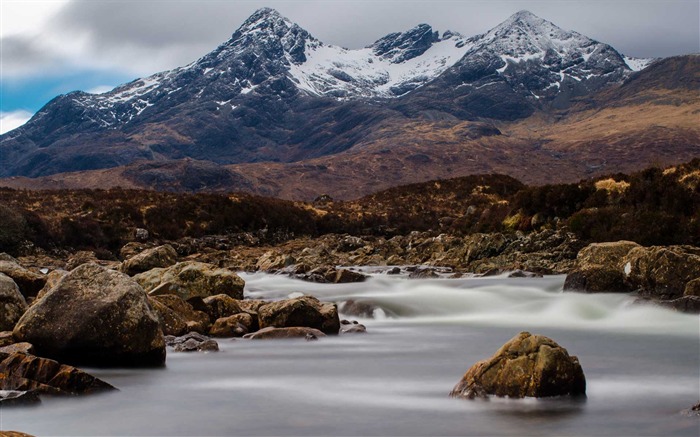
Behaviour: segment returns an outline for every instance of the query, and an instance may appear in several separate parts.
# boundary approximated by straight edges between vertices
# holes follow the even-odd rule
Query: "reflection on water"
[[[698,401],[700,356],[698,317],[647,306],[634,306],[625,295],[584,295],[560,292],[564,277],[536,279],[489,278],[452,280],[409,280],[381,275],[365,283],[329,285],[306,283],[273,275],[245,275],[247,297],[282,298],[294,292],[303,292],[336,302],[352,299],[380,307],[389,315],[385,320],[362,319],[370,331],[364,335],[329,337],[316,342],[220,340],[221,352],[208,354],[168,354],[167,368],[146,370],[90,370],[121,389],[117,392],[83,398],[47,399],[37,408],[0,410],[0,429],[16,429],[40,435],[532,435],[698,435],[698,419],[681,417],[678,412]],[[446,396],[471,364],[487,357],[518,332],[525,329],[551,337],[579,357],[589,385],[586,401],[563,399],[466,401]]]

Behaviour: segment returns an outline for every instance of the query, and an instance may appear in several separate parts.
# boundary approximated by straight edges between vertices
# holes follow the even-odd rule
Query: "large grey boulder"
[[[204,298],[219,294],[225,294],[235,299],[242,299],[245,282],[235,273],[227,269],[219,268],[210,264],[192,261],[185,261],[166,268],[157,268],[135,275],[134,279],[148,292],[162,285],[167,284],[165,294],[175,294],[184,300],[188,300],[194,297]]]
[[[27,304],[18,287],[14,281],[9,277],[0,272],[0,331],[12,330],[17,322],[27,309]]]
[[[577,357],[569,355],[567,351],[548,337],[522,332],[502,346],[491,358],[476,363],[466,373],[449,395],[454,397],[471,399],[488,395],[507,396],[516,398],[531,397],[546,397],[566,395],[585,395],[586,385],[585,378]]]
[[[156,315],[149,304],[148,297],[142,288],[127,275],[93,264],[83,264],[66,275],[25,313],[15,326],[13,333],[16,340],[32,343],[39,355],[70,364],[83,364],[101,366],[149,366],[162,365],[165,360],[165,345],[162,332]]]

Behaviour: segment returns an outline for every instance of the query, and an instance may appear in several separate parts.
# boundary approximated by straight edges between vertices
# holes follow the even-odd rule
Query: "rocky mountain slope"
[[[490,124],[524,119],[536,114],[569,107],[577,99],[621,82],[648,61],[627,59],[608,45],[563,29],[526,11],[518,12],[489,32],[469,38],[452,31],[437,32],[425,23],[405,32],[389,34],[365,49],[349,50],[323,43],[270,8],[258,10],[223,44],[192,64],[134,81],[99,95],[77,92],[59,96],[39,111],[27,124],[0,137],[0,176],[41,176],[129,165],[137,161],[151,161],[157,166],[171,166],[170,161],[186,158],[226,165],[259,162],[300,162],[360,150],[397,125],[432,122],[465,123],[468,138],[499,130]],[[401,155],[416,155],[393,143],[390,149]],[[479,171],[488,171],[494,162],[487,162]],[[470,123],[477,120],[491,120],[486,125]]]

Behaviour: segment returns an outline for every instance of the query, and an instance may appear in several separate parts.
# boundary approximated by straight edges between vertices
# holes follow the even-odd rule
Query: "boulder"
[[[625,283],[622,271],[602,267],[598,268],[577,269],[567,274],[564,285],[564,291],[575,291],[591,293],[608,292],[629,292],[630,290]]]
[[[339,333],[340,324],[336,305],[332,303],[322,303],[314,297],[310,296],[304,296],[296,298],[273,302],[263,306],[258,309],[259,328],[274,327],[280,328],[285,327],[308,327],[317,329],[327,334],[334,335]]]
[[[0,348],[0,354],[11,354],[15,353],[34,354],[34,349],[32,344],[27,342],[18,342],[20,343],[15,343],[1,347]]]
[[[180,315],[164,304],[152,298],[148,298],[152,308],[158,319],[159,324],[162,331],[165,336],[181,336],[188,332],[188,326],[186,321]]]
[[[170,293],[177,295],[184,300],[188,300],[193,297],[207,297],[219,294],[225,294],[235,299],[243,299],[244,282],[240,277],[230,270],[217,267],[213,265],[194,261],[179,262],[171,267],[163,268],[157,268],[135,275],[134,278],[147,292],[152,290],[164,283],[170,283],[169,287]]]
[[[257,320],[254,320],[252,315],[247,313],[241,313],[217,319],[211,328],[209,334],[215,337],[241,337],[250,332],[256,330],[257,324]]]
[[[24,405],[40,403],[39,393],[34,390],[27,391],[7,390],[0,390],[0,407],[19,405]],[[19,432],[11,431],[0,431],[0,436],[5,437],[33,437],[31,435]]]
[[[296,262],[293,257],[273,251],[269,251],[260,256],[256,263],[255,268],[258,271],[273,272],[289,266]]]
[[[209,315],[211,323],[216,321],[216,320],[242,312],[242,310],[238,304],[238,301],[225,294],[218,294],[220,295],[211,296],[204,299],[204,302],[208,309],[207,314]]]
[[[374,312],[378,308],[370,303],[352,300],[348,300],[341,304],[340,312],[349,316],[352,316],[366,318],[374,318]]]
[[[564,290],[591,292],[627,292],[631,291],[625,280],[623,270],[627,254],[632,250],[640,247],[637,243],[626,241],[594,243],[582,248],[576,259],[576,268],[568,274],[565,281]]]
[[[11,331],[1,331],[0,334],[0,347],[2,347],[10,345],[14,343],[15,343],[15,341]]]
[[[28,309],[15,326],[13,334],[18,341],[26,341],[33,344],[38,354],[71,364],[78,363],[100,366],[145,366],[162,365],[165,360],[165,346],[158,319],[151,307],[143,289],[127,275],[93,264],[83,264],[66,275],[59,283]]]
[[[219,350],[218,343],[210,338],[195,332],[191,332],[179,337],[171,336],[165,336],[165,341],[167,346],[172,347],[175,352],[214,352]]]
[[[640,295],[666,300],[679,298],[683,295],[688,283],[700,277],[700,255],[695,248],[683,246],[674,246],[664,247],[655,246],[651,247],[638,247],[631,250],[624,259],[623,272],[625,276],[625,281],[630,288],[638,291]]]
[[[348,324],[346,324],[341,326],[340,334],[349,334],[366,333],[366,327],[363,325],[356,322]]]
[[[683,295],[686,296],[700,296],[700,278],[696,278],[696,279],[689,281],[685,286]]]
[[[45,276],[31,271],[12,261],[0,261],[0,272],[13,279],[19,288],[20,291],[25,298],[36,296],[39,291],[44,287],[46,280]]]
[[[309,341],[318,339],[327,335],[317,329],[305,327],[287,327],[283,328],[267,327],[256,332],[245,335],[243,338],[252,340],[275,339],[303,338]]]
[[[177,263],[177,252],[170,244],[164,245],[148,249],[124,261],[119,270],[131,276],[156,268],[164,268],[169,267]]]
[[[174,295],[164,295],[160,296],[152,296],[148,298],[151,302],[155,301],[165,306],[184,322],[186,326],[186,332],[196,331],[200,333],[206,333],[211,325],[209,315],[205,312],[194,309],[191,304]]]
[[[332,276],[330,282],[337,283],[349,283],[362,282],[366,280],[367,276],[361,273],[352,271],[347,269],[337,269]]]
[[[4,274],[0,273],[0,331],[12,330],[17,322],[27,309],[27,304],[16,283],[9,277]]]
[[[663,306],[677,310],[677,311],[694,314],[700,313],[700,296],[683,296],[675,299],[665,300],[661,300],[657,302],[659,304]]]
[[[258,299],[244,299],[237,302],[241,310],[249,312],[258,312],[259,308],[272,302]]]
[[[569,355],[567,351],[552,340],[544,336],[530,334],[529,332],[521,332],[501,347],[491,358],[476,363],[466,373],[449,395],[453,397],[474,399],[486,395],[508,396],[516,398],[529,397],[546,397],[566,395],[585,395],[586,381],[577,357]]]
[[[413,279],[427,279],[438,278],[439,276],[433,269],[429,268],[418,268],[409,274],[408,278]]]
[[[72,270],[80,265],[87,263],[97,263],[98,260],[94,252],[90,251],[79,251],[74,254],[70,256],[66,264],[65,269],[69,271]]]
[[[111,385],[77,368],[49,359],[21,353],[0,354],[0,389],[4,390],[35,391],[48,394],[67,394],[72,395],[85,394],[114,389]]]
[[[46,281],[44,286],[38,293],[34,302],[38,301],[40,299],[52,288],[57,285],[60,280],[70,272],[61,269],[57,269],[50,272],[46,275]]]
[[[594,243],[587,246],[579,251],[576,261],[579,268],[585,268],[602,266],[606,266],[611,269],[622,270],[625,263],[625,256],[633,249],[641,247],[638,243],[622,240],[616,242]]]

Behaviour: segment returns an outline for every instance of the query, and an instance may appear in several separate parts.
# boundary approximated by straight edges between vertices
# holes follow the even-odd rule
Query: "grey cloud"
[[[362,47],[391,32],[405,30],[421,23],[428,23],[438,30],[453,30],[469,36],[484,32],[496,25],[518,10],[526,9],[566,29],[575,30],[600,41],[608,43],[627,55],[647,57],[659,57],[700,51],[699,6],[698,0],[596,1],[493,0],[489,1],[310,1],[253,0],[243,1],[173,1],[151,0],[118,2],[77,0],[69,3],[60,11],[41,37],[48,38],[88,38],[88,51],[82,54],[79,62],[96,64],[101,67],[126,68],[138,74],[145,74],[182,65],[198,58],[229,38],[238,26],[259,7],[270,6],[300,25],[322,41],[351,48]],[[29,44],[27,54],[22,53],[19,43],[15,40],[10,46],[11,51],[3,53],[3,60],[18,63],[35,60],[46,54]]]

